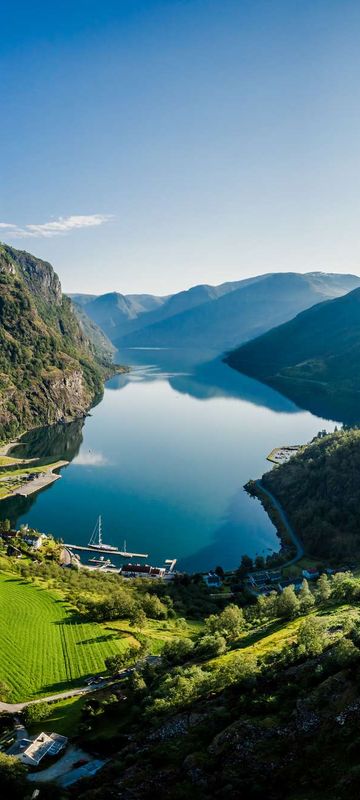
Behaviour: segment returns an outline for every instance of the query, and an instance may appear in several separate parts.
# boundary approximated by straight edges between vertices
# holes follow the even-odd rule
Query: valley
[[[86,546],[99,514],[103,516],[104,540],[122,549],[125,538],[129,551],[148,553],[151,563],[161,566],[166,558],[177,558],[178,568],[193,572],[213,568],[218,564],[227,569],[235,568],[243,553],[266,555],[279,549],[279,541],[274,527],[259,503],[254,503],[242,488],[250,477],[260,475],[265,471],[267,454],[280,442],[307,442],[324,426],[330,431],[335,424],[302,411],[272,390],[241,376],[219,361],[204,367],[205,354],[197,353],[198,364],[189,364],[190,356],[185,352],[132,350],[119,353],[119,361],[133,364],[131,373],[115,376],[106,384],[104,398],[85,421],[77,447],[71,452],[70,442],[74,442],[74,424],[53,429],[53,441],[47,441],[46,452],[50,458],[64,458],[70,462],[59,482],[32,498],[11,498],[0,503],[0,515],[18,524],[25,523],[70,542]],[[25,436],[15,451],[19,457],[28,458],[42,452],[46,428]]]

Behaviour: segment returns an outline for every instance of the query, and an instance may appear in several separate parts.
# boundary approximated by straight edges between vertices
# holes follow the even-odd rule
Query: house
[[[25,765],[35,767],[40,763],[45,756],[53,757],[59,754],[66,746],[68,741],[67,737],[61,735],[56,733],[48,734],[42,732],[38,736],[33,739],[24,738],[14,743],[7,752],[7,754],[16,757]]]
[[[33,531],[25,530],[22,534],[22,540],[29,546],[34,550],[40,549],[44,541],[48,537],[44,534],[40,534]]]
[[[313,580],[319,577],[319,571],[315,568],[310,567],[306,569],[303,569],[302,572],[303,578],[305,578],[308,580]]]
[[[17,537],[17,535],[18,535],[16,530],[11,530],[5,531],[5,530],[0,532],[0,537],[6,542],[13,539]]]
[[[294,579],[287,578],[280,580],[277,586],[278,590],[281,592],[286,588],[289,586],[293,587],[293,588],[295,592],[299,592],[301,590],[303,583],[303,578],[296,578]]]
[[[209,588],[219,588],[222,586],[222,582],[220,577],[214,572],[210,571],[207,575],[203,575],[203,579]]]
[[[124,577],[133,578],[137,577],[152,578],[160,578],[164,577],[166,571],[165,568],[157,567],[153,567],[149,565],[133,564],[126,564],[121,567],[120,573]]]
[[[276,570],[268,573],[269,575],[269,580],[273,583],[277,583],[281,580],[282,576],[281,570]]]

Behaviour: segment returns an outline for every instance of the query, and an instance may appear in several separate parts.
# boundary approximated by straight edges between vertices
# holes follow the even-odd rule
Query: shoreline
[[[56,474],[55,470],[66,466],[71,462],[63,460],[56,463],[43,475],[40,475],[28,484],[26,484],[13,492],[10,496],[14,496],[18,495],[26,497],[46,487],[62,477],[60,474]]]
[[[56,474],[55,470],[61,469],[61,468],[66,466],[71,462],[64,460],[60,460],[51,465],[44,466],[43,471],[38,474],[35,478],[30,481],[25,481],[24,483],[10,491],[2,497],[0,499],[0,503],[4,500],[8,499],[12,497],[21,496],[26,497],[50,485],[62,477],[60,474]]]

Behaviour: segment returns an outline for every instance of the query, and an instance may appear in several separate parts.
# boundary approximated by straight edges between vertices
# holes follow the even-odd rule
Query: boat
[[[105,556],[102,555],[98,558],[95,557],[95,556],[89,559],[89,563],[97,563],[102,564],[106,563],[106,564],[110,563],[110,559],[105,559]]]
[[[104,550],[114,552],[118,552],[119,549],[117,547],[107,544],[102,541],[102,519],[100,514],[99,516],[92,534],[88,543],[89,549]]]

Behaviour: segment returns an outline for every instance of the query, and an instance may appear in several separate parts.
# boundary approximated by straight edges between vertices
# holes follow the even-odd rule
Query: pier
[[[149,558],[148,554],[138,553],[132,553],[130,552],[111,549],[105,549],[104,547],[88,546],[84,546],[72,544],[64,544],[63,547],[71,550],[75,550],[89,552],[98,552],[102,554],[108,554],[114,556],[120,556],[126,558]]]

